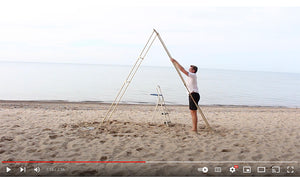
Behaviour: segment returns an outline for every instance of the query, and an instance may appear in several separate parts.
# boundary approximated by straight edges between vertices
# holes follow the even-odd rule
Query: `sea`
[[[0,62],[0,100],[19,100],[52,101],[89,102],[112,103],[127,77],[130,71],[132,66],[89,64],[36,63],[16,62]],[[199,105],[224,105],[247,106],[272,106],[300,108],[300,73],[286,73],[251,71],[243,71],[199,68],[197,73],[198,79],[198,84],[201,96]],[[152,94],[157,94],[157,86],[160,86],[166,104],[175,105],[188,105],[188,93],[176,71],[173,67],[142,66],[142,65],[133,78],[120,102],[127,104],[156,104],[158,97]]]

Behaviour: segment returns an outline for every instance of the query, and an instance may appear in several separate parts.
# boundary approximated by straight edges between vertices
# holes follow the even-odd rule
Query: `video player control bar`
[[[189,164],[193,163],[194,164],[214,164],[219,163],[217,164],[224,163],[236,163],[234,164],[243,163],[251,163],[255,164],[262,163],[266,164],[269,163],[287,163],[291,164],[291,163],[295,164],[299,162],[297,161],[3,161],[1,162],[5,164],[16,163],[153,163],[167,163],[182,164],[186,163]]]

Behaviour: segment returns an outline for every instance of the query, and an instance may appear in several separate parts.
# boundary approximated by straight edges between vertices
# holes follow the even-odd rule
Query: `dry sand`
[[[281,175],[287,175],[286,166],[294,166],[296,175],[299,175],[300,147],[300,109],[294,108],[266,107],[205,106],[202,109],[214,131],[210,132],[206,128],[200,116],[199,119],[199,134],[191,132],[191,119],[187,106],[168,106],[171,120],[174,125],[169,127],[164,125],[162,117],[158,115],[152,120],[154,105],[120,105],[111,119],[102,125],[100,123],[110,104],[85,103],[49,102],[40,102],[0,101],[0,153],[1,161],[25,161],[29,160],[48,161],[146,161],[146,164],[88,164],[84,163],[72,164],[1,164],[0,175],[7,174],[5,170],[7,166],[13,170],[9,174],[20,174],[18,167],[26,167],[26,175],[36,175],[32,168],[41,167],[40,175],[186,175],[204,175],[197,169],[205,166],[209,167],[208,175],[230,175],[229,168],[234,165],[240,165],[235,174],[242,174],[242,166],[252,166],[252,174],[256,174],[256,166],[263,166],[267,168],[265,174],[271,174],[271,166],[281,166]],[[222,173],[214,173],[213,168],[217,166],[222,167]]]

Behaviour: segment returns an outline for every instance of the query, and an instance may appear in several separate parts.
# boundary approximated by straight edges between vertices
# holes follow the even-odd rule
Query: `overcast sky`
[[[292,0],[278,1],[260,0],[244,1],[240,0],[236,1],[174,0],[85,0],[1,0],[0,5],[0,61],[43,62],[68,63],[111,64],[132,65],[137,58],[154,28],[160,33],[173,57],[185,66],[192,64],[197,65],[201,68],[208,68],[289,72],[300,72],[300,3]],[[168,58],[157,39],[142,65],[163,66],[172,66]]]

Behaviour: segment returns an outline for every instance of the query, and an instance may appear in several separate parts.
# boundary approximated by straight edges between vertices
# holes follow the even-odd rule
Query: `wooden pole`
[[[186,83],[181,74],[179,70],[175,64],[175,63],[172,62],[175,68],[183,83],[188,92],[194,103],[197,107],[201,116],[203,119],[205,123],[207,128],[210,130],[212,130],[212,129],[207,120],[204,114],[201,109],[192,96],[188,88],[187,87]],[[166,52],[170,59],[172,58],[172,57],[166,46],[159,33],[154,29],[153,29],[160,41]]]

